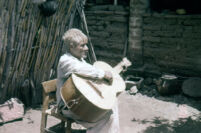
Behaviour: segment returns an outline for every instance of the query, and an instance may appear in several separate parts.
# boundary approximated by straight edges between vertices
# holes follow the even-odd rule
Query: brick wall
[[[193,76],[200,76],[201,70],[201,15],[173,15],[162,13],[153,13],[148,12],[149,10],[149,0],[130,0],[130,10],[129,33],[129,53],[132,60],[137,65],[141,66],[145,64],[153,64],[159,67],[162,72],[168,72],[177,74],[181,74]]]
[[[105,5],[98,5],[100,6],[95,6],[87,7],[85,12],[90,36],[98,60],[106,61],[107,62],[112,65],[114,65],[122,59],[124,51],[124,47],[126,42],[128,39],[128,20],[129,10],[125,7],[121,6]]]

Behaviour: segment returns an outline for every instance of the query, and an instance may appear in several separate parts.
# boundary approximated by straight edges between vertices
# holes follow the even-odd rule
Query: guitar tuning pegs
[[[128,57],[124,57],[123,60],[123,61],[125,65],[124,65],[126,68],[132,65],[132,63],[126,58]]]

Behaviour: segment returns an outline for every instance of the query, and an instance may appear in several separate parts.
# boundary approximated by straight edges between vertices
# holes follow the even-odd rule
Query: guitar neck
[[[120,63],[116,65],[113,69],[115,70],[115,72],[119,74],[122,70],[123,72],[123,66],[121,62]]]
[[[126,57],[124,58],[122,58],[124,59],[113,68],[118,74],[124,70],[126,68],[132,64]]]

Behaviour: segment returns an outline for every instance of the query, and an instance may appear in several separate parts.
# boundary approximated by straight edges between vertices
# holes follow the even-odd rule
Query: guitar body
[[[103,70],[106,70],[111,72],[113,76],[113,83],[110,85],[106,83],[89,79],[84,78],[74,74],[66,81],[64,85],[61,89],[61,95],[63,100],[70,110],[75,114],[82,120],[89,122],[95,122],[99,120],[109,111],[113,108],[117,99],[117,94],[125,90],[126,86],[124,80],[119,76],[118,72],[105,62],[98,61],[94,63],[94,66]]]

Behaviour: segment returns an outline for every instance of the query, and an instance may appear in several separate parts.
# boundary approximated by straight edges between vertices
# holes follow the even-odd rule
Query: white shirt
[[[95,67],[88,63],[83,59],[79,60],[79,59],[73,56],[69,53],[63,54],[60,58],[57,69],[57,90],[56,94],[57,98],[57,103],[60,107],[60,101],[63,106],[63,101],[61,99],[60,93],[60,89],[66,81],[70,76],[73,73],[86,77],[90,77],[96,79],[102,79],[104,76],[105,72],[102,70]]]

